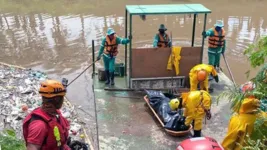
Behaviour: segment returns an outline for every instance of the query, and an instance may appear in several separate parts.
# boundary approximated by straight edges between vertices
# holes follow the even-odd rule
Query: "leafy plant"
[[[249,45],[249,46],[244,52],[245,55],[247,55],[251,65],[254,68],[262,65],[266,62],[267,54],[267,36],[262,38],[255,44],[253,44]]]
[[[257,98],[261,100],[261,104],[260,108],[265,114],[267,110],[267,62],[266,64],[267,56],[267,36],[262,38],[255,44],[250,45],[245,51],[244,53],[248,58],[252,67],[254,68],[258,67],[262,67],[255,77],[251,79],[256,86],[254,87],[256,87],[253,91],[249,92],[243,94],[238,87],[228,87],[230,88],[219,95],[217,100],[221,99],[222,97],[227,98],[228,98],[230,103],[231,103],[231,107],[232,113],[238,112],[242,103],[244,98],[247,94],[256,96]],[[242,149],[247,150],[266,150],[267,148],[267,129],[266,125],[267,121],[267,113],[264,118],[261,112],[257,115],[262,116],[257,118],[254,124],[254,129],[252,135],[248,136],[248,134],[246,139],[245,144]],[[248,75],[250,71],[249,70],[246,74]]]
[[[6,130],[0,133],[0,149],[3,150],[26,150],[26,148],[23,140],[17,138],[15,132],[16,131],[10,130]]]

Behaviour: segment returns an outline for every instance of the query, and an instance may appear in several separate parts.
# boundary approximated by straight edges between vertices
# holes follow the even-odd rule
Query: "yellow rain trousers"
[[[192,91],[187,94],[184,94],[182,95],[183,99],[183,106],[185,109],[184,115],[186,116],[185,125],[189,126],[192,122],[193,120],[194,122],[194,130],[201,130],[202,128],[202,123],[203,119],[205,116],[205,110],[203,109],[209,110],[211,106],[211,97],[209,93],[203,90],[199,90],[201,91]]]
[[[230,120],[229,127],[228,125],[228,130],[227,134],[222,143],[222,147],[223,146],[225,150],[241,150],[243,144],[247,133],[250,134],[252,133],[254,127],[254,123],[256,119],[256,114],[235,114]]]
[[[251,132],[252,134],[254,128],[254,124],[257,118],[262,117],[263,117],[267,118],[267,116],[265,112],[258,112],[257,108],[259,107],[259,100],[258,100],[254,98],[245,98],[241,105],[239,112],[239,114],[235,113],[230,120],[227,134],[222,143],[222,147],[223,146],[225,150],[241,150],[243,145],[244,145],[244,140],[246,140],[246,134],[251,135]],[[266,121],[265,126],[267,126],[267,122]]]
[[[180,71],[179,64],[179,62],[181,58],[180,54],[181,50],[181,47],[175,46],[173,47],[172,48],[172,52],[170,56],[169,57],[167,66],[167,70],[172,70],[174,65],[176,74],[177,75],[179,75]]]
[[[199,81],[197,79],[197,72],[201,70],[205,70],[208,74],[209,75],[210,73],[214,76],[217,76],[217,73],[213,66],[205,64],[199,64],[195,66],[190,70],[189,76],[190,80],[190,91],[195,91],[197,90],[197,86],[199,83]],[[209,77],[208,75],[204,81],[200,83],[200,89],[203,90],[208,91],[208,79]]]

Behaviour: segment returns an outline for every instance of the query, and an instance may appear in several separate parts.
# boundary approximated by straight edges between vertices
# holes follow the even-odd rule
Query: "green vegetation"
[[[0,149],[3,150],[26,150],[26,148],[23,140],[18,139],[16,136],[15,132],[12,130],[6,130],[0,133]]]
[[[243,94],[239,89],[239,87],[231,87],[226,91],[219,95],[218,100],[222,97],[228,98],[231,103],[231,107],[232,113],[237,112],[238,112],[239,109],[246,94],[252,94],[254,95],[261,100],[261,104],[260,109],[266,113],[267,111],[267,65],[266,61],[267,55],[267,36],[262,38],[257,42],[258,43],[252,44],[245,50],[244,54],[247,56],[250,63],[253,68],[260,67],[262,68],[260,70],[254,78],[248,79],[256,84],[256,89],[251,93],[247,93]],[[267,123],[267,118],[260,117],[259,119],[258,117],[255,123],[254,130],[251,136],[247,138],[246,145],[242,148],[245,150],[266,150],[267,148],[267,137],[266,139],[267,132],[266,121]]]
[[[256,67],[261,66],[266,62],[267,54],[267,36],[262,38],[255,44],[251,44],[245,51],[244,54],[247,55],[250,62],[251,66],[255,68]]]

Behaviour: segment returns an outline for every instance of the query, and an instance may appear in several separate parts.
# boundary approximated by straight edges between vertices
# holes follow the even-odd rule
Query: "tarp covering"
[[[176,97],[170,94],[165,94],[160,91],[148,90],[146,90],[147,95],[149,100],[149,102],[152,107],[164,123],[164,127],[167,129],[175,131],[183,131],[181,128],[183,125],[184,127],[185,117],[182,115],[183,113],[182,109],[178,109],[178,111],[171,111],[170,106],[169,108],[169,103],[172,98],[176,98]],[[181,104],[182,104],[181,100],[180,103]]]

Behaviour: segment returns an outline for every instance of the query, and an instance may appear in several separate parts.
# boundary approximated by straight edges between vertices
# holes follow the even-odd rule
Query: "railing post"
[[[191,47],[194,47],[195,33],[196,19],[196,15],[198,14],[194,14],[193,27],[192,40]]]
[[[201,54],[201,58],[200,63],[204,62],[203,61],[203,58],[204,46],[205,39],[203,35],[202,40],[202,45]],[[206,23],[207,17],[207,13],[205,13],[204,20],[203,24],[204,22],[203,29],[203,33],[206,29]]]
[[[93,71],[92,76],[96,75],[95,74],[95,62],[94,64],[95,60],[95,51],[94,40],[92,40],[92,59],[93,67]]]

